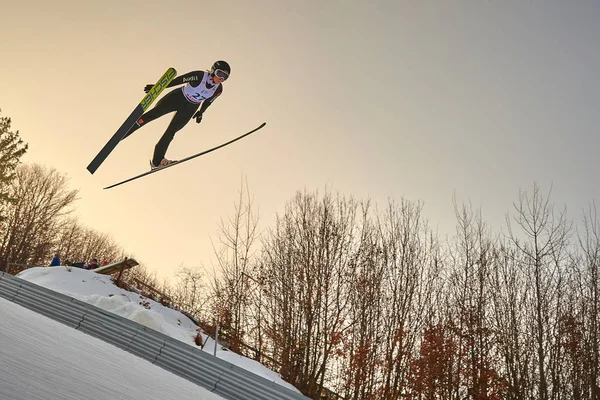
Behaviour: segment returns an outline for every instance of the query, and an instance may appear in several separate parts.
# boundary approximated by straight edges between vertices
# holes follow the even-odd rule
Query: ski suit
[[[168,148],[176,132],[182,129],[196,114],[198,124],[204,112],[222,92],[222,84],[215,85],[208,71],[193,71],[174,78],[167,87],[185,84],[182,88],[170,91],[150,110],[143,114],[123,138],[130,136],[133,132],[150,122],[168,113],[175,112],[173,117],[166,130],[155,146],[152,162],[154,166],[158,166],[166,154]]]

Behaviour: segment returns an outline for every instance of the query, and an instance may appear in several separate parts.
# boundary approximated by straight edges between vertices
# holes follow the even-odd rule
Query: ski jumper
[[[152,121],[170,112],[175,112],[175,113],[165,132],[156,145],[154,151],[152,162],[153,165],[159,165],[165,156],[168,148],[175,134],[185,126],[198,110],[201,115],[223,91],[222,84],[215,85],[209,73],[204,71],[194,71],[174,78],[167,87],[185,84],[181,89],[177,89],[170,92],[160,99],[154,108],[143,114],[129,131],[123,138],[124,139],[143,126]]]

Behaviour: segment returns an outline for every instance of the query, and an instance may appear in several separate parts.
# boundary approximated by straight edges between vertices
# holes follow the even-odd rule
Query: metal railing
[[[81,301],[2,272],[0,272],[0,296],[20,305],[100,339],[147,360],[216,394],[230,400],[309,400],[305,396],[244,369],[213,356],[199,349],[125,318]]]

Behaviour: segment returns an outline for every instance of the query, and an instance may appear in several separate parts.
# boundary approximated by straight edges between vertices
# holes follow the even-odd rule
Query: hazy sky
[[[298,190],[323,191],[326,186],[342,194],[383,204],[390,198],[425,202],[424,216],[444,235],[454,230],[453,197],[481,208],[485,219],[498,231],[520,189],[530,189],[535,180],[547,191],[553,184],[553,198],[558,205],[566,204],[576,220],[581,209],[600,197],[599,177],[600,69],[600,2],[535,1],[375,1],[271,0],[210,2],[192,1],[70,1],[23,0],[3,5],[0,15],[0,107],[30,147],[24,161],[50,165],[71,177],[71,188],[81,189],[76,211],[84,224],[111,235],[121,246],[161,275],[169,276],[180,266],[210,265],[213,255],[210,239],[217,240],[218,222],[232,212],[243,178],[247,180],[260,214],[260,228],[272,226],[275,216]],[[267,121],[265,129],[224,149],[152,176],[104,192],[103,187],[147,170],[154,146],[171,119],[168,115],[148,125],[120,145],[92,177],[85,167],[143,97],[143,85],[154,82],[171,65],[181,73],[208,68],[217,59],[226,59],[233,69],[222,94],[207,111],[200,126],[193,121],[177,134],[166,156],[175,160],[220,144]]]

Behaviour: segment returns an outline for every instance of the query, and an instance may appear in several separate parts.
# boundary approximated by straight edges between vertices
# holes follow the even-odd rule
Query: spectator
[[[55,253],[54,257],[51,262],[50,264],[51,268],[53,266],[59,266],[61,265],[59,253]]]
[[[89,263],[88,268],[90,270],[91,270],[95,269],[99,267],[96,258],[95,258]]]

